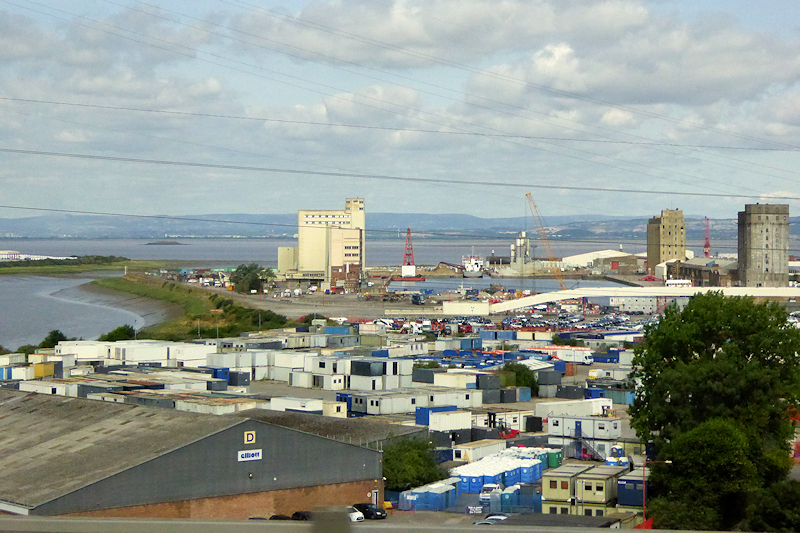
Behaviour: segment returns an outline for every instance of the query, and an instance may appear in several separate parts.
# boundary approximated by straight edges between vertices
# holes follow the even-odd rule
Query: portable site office
[[[568,501],[575,496],[575,488],[578,475],[592,468],[594,465],[574,464],[567,464],[558,467],[544,471],[542,477],[542,496],[547,501],[554,500],[558,502],[557,507],[563,506],[563,503]],[[570,514],[568,510],[562,513],[558,509],[557,511],[547,511],[556,514]]]

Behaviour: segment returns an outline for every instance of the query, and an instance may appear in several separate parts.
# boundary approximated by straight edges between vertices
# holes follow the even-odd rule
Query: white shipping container
[[[370,391],[373,390],[383,390],[383,381],[381,376],[366,376],[350,375],[350,390]]]
[[[236,354],[228,352],[229,353],[208,353],[206,357],[207,366],[219,368],[232,368],[236,367]]]
[[[613,401],[609,398],[597,398],[595,399],[558,401],[553,402],[539,403],[535,405],[536,416],[544,418],[551,416],[570,416],[577,417],[602,415],[607,411],[613,409]]]
[[[12,368],[12,372],[11,377],[15,380],[31,380],[35,378],[35,372],[33,366],[18,366]]]
[[[266,366],[269,364],[268,360],[268,356],[266,351],[250,351],[252,358],[252,366],[258,367],[261,366]]]
[[[251,368],[253,365],[253,358],[251,352],[237,352],[236,355],[236,366],[240,368]]]
[[[288,379],[289,386],[303,388],[312,388],[313,384],[313,374],[306,372],[298,372],[294,371],[289,374],[289,381]]]
[[[12,353],[8,354],[0,355],[0,366],[4,367],[9,366],[16,364],[21,364],[26,363],[26,358],[25,354],[21,353]],[[73,362],[74,360],[74,354],[73,356]]]
[[[429,429],[432,431],[453,431],[472,428],[472,417],[469,411],[449,411],[447,412],[431,412],[429,418]]]
[[[383,390],[394,390],[400,388],[400,377],[395,375],[388,375],[386,376],[382,376],[383,384],[382,386]]]
[[[279,381],[287,382],[289,381],[289,377],[293,370],[302,371],[302,368],[295,369],[276,366],[271,369],[272,375],[271,379]]]

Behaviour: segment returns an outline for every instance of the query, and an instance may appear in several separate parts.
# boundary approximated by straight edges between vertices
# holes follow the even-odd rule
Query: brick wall
[[[368,480],[357,482],[246,494],[118,508],[70,514],[64,516],[149,518],[246,519],[253,516],[268,517],[274,514],[283,514],[290,515],[296,511],[305,510],[312,511],[318,507],[336,505],[351,505],[355,503],[371,501],[369,495],[375,489],[380,490],[379,499],[383,497],[383,480]]]

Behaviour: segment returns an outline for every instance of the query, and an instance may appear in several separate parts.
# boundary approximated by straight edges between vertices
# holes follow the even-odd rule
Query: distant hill
[[[0,238],[126,238],[159,239],[174,237],[290,237],[297,233],[297,214],[212,214],[187,217],[127,217],[56,214],[50,215],[0,220]],[[409,226],[415,234],[433,233],[492,238],[526,230],[530,233],[537,232],[531,217],[483,218],[465,214],[375,213],[367,212],[367,227],[370,238],[397,237],[398,233],[404,234]],[[647,217],[580,216],[550,216],[546,221],[548,233],[555,239],[642,240],[646,238]],[[731,219],[711,220],[712,240],[735,240],[737,236],[736,219]],[[704,220],[700,218],[686,218],[687,240],[702,240],[704,236]],[[792,235],[797,226],[792,218]]]

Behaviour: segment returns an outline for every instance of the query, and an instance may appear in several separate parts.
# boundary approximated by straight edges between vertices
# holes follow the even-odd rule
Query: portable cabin
[[[546,470],[547,471],[543,472],[542,481],[542,497],[551,504],[543,504],[547,508],[546,512],[552,514],[570,514],[567,503],[567,511],[563,512],[559,509],[575,495],[576,482],[578,475],[592,468],[592,464],[569,464]],[[558,509],[555,511],[551,510],[554,508]]]
[[[454,446],[454,460],[461,461],[473,462],[503,450],[506,448],[506,441],[502,440],[487,439],[477,441],[468,443],[460,444]]]
[[[623,475],[628,473],[629,469],[625,466],[602,465],[595,467],[588,471],[581,473],[577,478],[575,497],[577,502],[607,505],[614,502],[617,498],[618,487],[617,486],[617,480]]]

